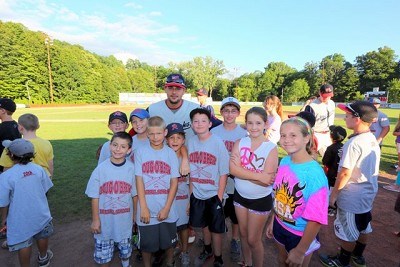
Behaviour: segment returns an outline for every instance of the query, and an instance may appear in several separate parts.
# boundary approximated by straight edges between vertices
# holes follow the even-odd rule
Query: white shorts
[[[334,226],[335,234],[338,238],[344,241],[350,242],[354,242],[358,240],[360,234],[367,234],[372,232],[372,228],[370,222],[372,219],[371,213],[369,212],[361,214],[356,214],[349,212],[343,210],[337,207],[337,213],[336,218],[334,222]]]

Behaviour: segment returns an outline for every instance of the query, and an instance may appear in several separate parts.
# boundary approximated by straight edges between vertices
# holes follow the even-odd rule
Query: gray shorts
[[[9,245],[9,251],[18,251],[18,250],[32,246],[33,242],[33,239],[38,240],[42,239],[46,239],[50,237],[53,234],[54,230],[53,225],[51,220],[40,232],[36,234],[32,237],[27,240],[24,241],[13,245]]]
[[[342,210],[342,209],[338,208],[336,218],[334,222],[334,226],[335,234],[338,238],[344,241],[350,242],[354,242],[358,240],[360,234],[367,234],[372,232],[372,228],[370,223],[372,219],[371,211],[364,213],[360,214],[356,214]]]
[[[161,222],[161,223],[154,225],[138,226],[139,230],[139,248],[144,252],[153,253],[159,250],[165,250],[171,247],[175,247],[177,240],[177,230],[176,223]]]

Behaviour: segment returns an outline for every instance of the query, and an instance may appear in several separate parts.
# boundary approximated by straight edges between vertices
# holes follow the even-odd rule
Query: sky
[[[124,62],[129,58],[136,59],[151,65],[162,65],[167,66],[168,62],[178,62],[191,60],[195,57],[211,56],[215,60],[222,60],[226,68],[232,76],[263,70],[271,62],[284,62],[300,71],[306,62],[320,62],[323,57],[339,53],[345,56],[347,61],[354,63],[356,57],[384,46],[392,48],[398,56],[400,52],[400,0],[375,1],[371,0],[308,0],[298,1],[282,0],[278,1],[258,0],[205,0],[201,1],[181,0],[140,0],[136,1],[124,0],[68,0],[63,1],[51,0],[0,0],[0,20],[23,23],[30,30],[47,32],[52,38],[83,46],[87,50],[105,56],[113,55]]]

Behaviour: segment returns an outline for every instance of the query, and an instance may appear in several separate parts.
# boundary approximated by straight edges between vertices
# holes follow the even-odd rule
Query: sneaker
[[[181,266],[184,267],[189,267],[190,265],[190,257],[188,252],[182,252],[180,256],[181,260]]]
[[[328,216],[333,217],[336,215],[336,209],[334,208],[329,207],[328,212]]]
[[[196,238],[196,234],[194,230],[191,228],[189,228],[189,232],[188,243],[190,244],[194,242]]]
[[[38,257],[37,261],[39,266],[40,267],[46,267],[50,265],[50,261],[53,257],[53,252],[51,250],[47,250],[47,253],[45,258],[41,260],[39,258],[39,254]]]
[[[241,251],[240,246],[240,241],[238,240],[232,239],[231,242],[230,252],[230,256],[232,261],[237,262],[240,260],[240,255]]]
[[[399,165],[397,164],[393,164],[395,165],[391,165],[392,168],[397,169],[398,169]]]
[[[196,258],[195,263],[196,266],[203,266],[204,262],[212,257],[213,257],[213,253],[212,251],[210,252],[205,251],[207,250],[203,250],[200,255]]]
[[[364,256],[358,256],[352,255],[351,258],[352,264],[357,267],[366,267],[366,262]]]
[[[218,261],[214,261],[213,266],[214,267],[223,267],[224,266],[223,263],[222,263]]]
[[[321,254],[319,256],[320,262],[324,265],[322,266],[331,267],[350,267],[350,265],[343,265],[339,260],[338,255],[332,256]]]

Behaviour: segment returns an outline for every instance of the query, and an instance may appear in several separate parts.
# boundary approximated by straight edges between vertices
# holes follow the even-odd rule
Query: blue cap
[[[136,108],[138,109],[133,110],[130,115],[130,121],[132,121],[132,117],[134,116],[139,118],[140,119],[150,118],[150,116],[148,112],[144,109]]]

